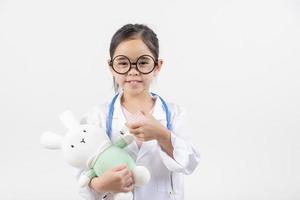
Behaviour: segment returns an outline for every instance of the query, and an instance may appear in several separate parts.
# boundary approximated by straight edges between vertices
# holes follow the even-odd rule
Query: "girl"
[[[159,46],[157,36],[149,27],[139,24],[127,24],[119,29],[112,38],[110,46],[110,58],[108,64],[113,77],[116,95],[111,102],[107,103],[92,111],[88,115],[84,117],[81,123],[85,123],[95,117],[99,119],[99,125],[106,128],[107,133],[113,142],[118,139],[124,126],[127,126],[131,134],[135,135],[136,141],[125,148],[138,165],[143,165],[149,169],[151,176],[150,180],[145,186],[133,188],[134,181],[131,172],[127,169],[126,165],[119,166],[106,172],[99,177],[93,178],[88,187],[79,189],[81,196],[88,200],[111,199],[111,192],[124,192],[133,191],[135,200],[162,200],[173,199],[180,200],[184,199],[184,188],[183,175],[192,173],[198,164],[199,158],[199,153],[193,146],[188,138],[189,131],[185,112],[178,106],[172,103],[167,103],[159,96],[150,92],[150,86],[151,82],[160,72],[163,62],[159,57]],[[84,173],[79,173],[78,177],[85,176]]]

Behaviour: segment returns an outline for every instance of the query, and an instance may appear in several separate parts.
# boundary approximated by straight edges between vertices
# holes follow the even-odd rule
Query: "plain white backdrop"
[[[114,32],[126,23],[144,23],[150,26],[158,35],[161,47],[160,57],[166,61],[159,77],[153,84],[153,90],[165,98],[187,108],[194,133],[192,137],[201,154],[200,164],[193,174],[186,177],[186,200],[193,200],[283,200],[293,200],[300,199],[300,68],[300,3],[296,0],[257,0],[251,1],[231,0],[193,1],[189,0],[117,1],[26,0],[0,0],[0,115],[1,127],[0,150],[0,200],[59,200],[68,199],[79,200],[74,179],[74,170],[63,161],[59,151],[51,151],[42,149],[39,143],[39,137],[46,129],[63,134],[65,130],[57,116],[66,109],[71,109],[75,114],[79,118],[92,107],[110,99],[113,93],[112,81],[107,65],[109,42]]]

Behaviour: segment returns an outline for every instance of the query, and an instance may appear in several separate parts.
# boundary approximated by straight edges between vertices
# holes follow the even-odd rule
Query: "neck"
[[[145,91],[145,92],[137,94],[131,95],[133,94],[123,93],[121,100],[123,106],[128,110],[134,113],[141,111],[141,110],[146,111],[150,111],[154,103],[154,102],[151,95],[150,95],[149,91]]]

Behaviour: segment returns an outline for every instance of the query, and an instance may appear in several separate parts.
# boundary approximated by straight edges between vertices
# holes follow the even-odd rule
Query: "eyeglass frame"
[[[136,59],[136,62],[131,62],[129,58],[127,56],[123,55],[118,55],[114,57],[114,58],[109,61],[109,66],[117,73],[123,75],[128,74],[129,71],[133,68],[134,68],[139,72],[141,72],[140,73],[145,75],[150,73],[153,72],[153,71],[158,64],[158,59],[155,59],[150,55],[145,54],[140,56]],[[153,69],[149,72],[145,73],[140,71],[139,68],[137,67],[137,63],[140,58],[142,57],[145,56],[149,57],[153,60],[154,64],[154,65]],[[129,67],[128,71],[127,71],[123,73],[121,73],[115,70],[113,66],[113,63],[116,58],[120,57],[121,56],[122,56],[126,58],[129,62],[130,63],[130,67]],[[132,67],[132,65],[135,65],[135,67]]]

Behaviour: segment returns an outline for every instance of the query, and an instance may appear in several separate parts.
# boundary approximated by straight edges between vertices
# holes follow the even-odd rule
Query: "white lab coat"
[[[143,165],[149,169],[151,176],[150,181],[145,185],[141,187],[136,187],[133,192],[134,196],[134,200],[151,200],[155,199],[160,200],[184,200],[184,174],[188,175],[192,173],[196,167],[199,161],[199,152],[195,149],[188,136],[191,134],[187,120],[185,111],[177,105],[171,103],[167,103],[168,108],[171,113],[171,123],[172,127],[171,134],[171,141],[174,148],[173,155],[174,159],[168,156],[161,148],[155,140],[144,142],[139,149],[135,141],[126,147],[125,149],[133,158],[136,162],[137,165]],[[112,142],[115,142],[120,136],[120,130],[125,126],[126,120],[123,114],[120,100],[122,93],[119,94],[114,106],[115,108],[113,116],[112,127]],[[83,117],[81,123],[85,123],[91,120],[99,119],[99,125],[105,127],[110,102],[107,103],[93,109]],[[87,186],[87,187],[79,189],[79,193],[84,199],[89,200],[111,199],[111,195],[108,193],[97,193]],[[161,100],[158,97],[155,102],[154,109],[152,115],[165,126],[166,124],[166,115],[163,109]],[[84,176],[81,170],[76,177]]]

